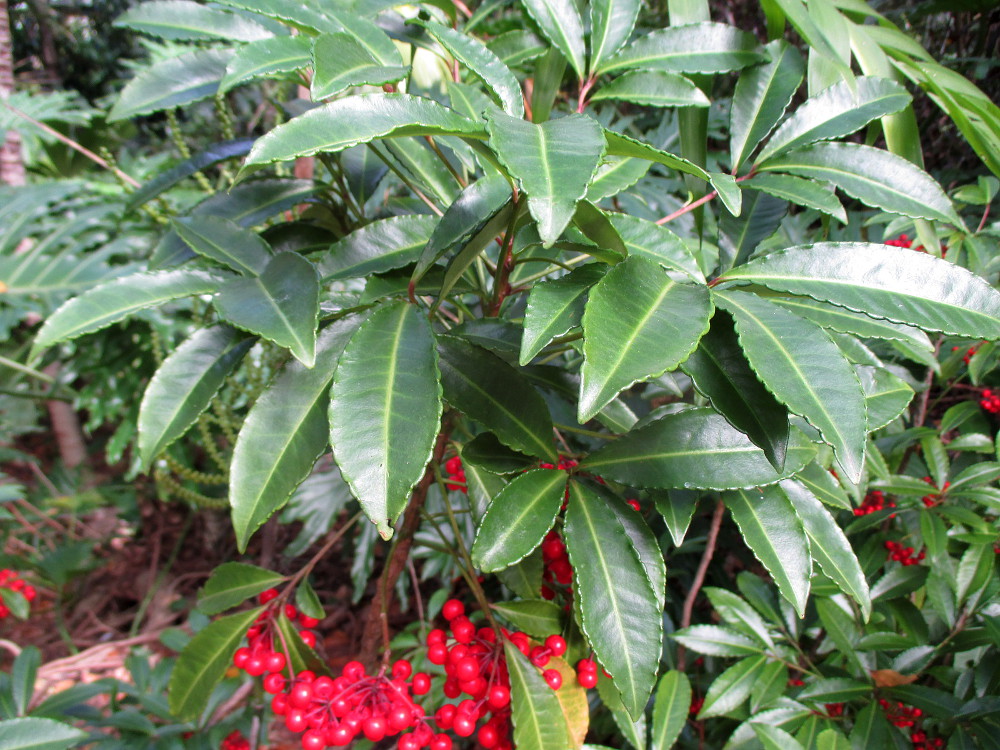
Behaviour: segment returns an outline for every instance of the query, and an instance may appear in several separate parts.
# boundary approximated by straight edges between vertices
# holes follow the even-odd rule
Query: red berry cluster
[[[576,664],[577,682],[587,690],[596,686],[598,680],[597,669],[597,663],[592,659],[586,658],[581,660]],[[607,672],[604,672],[605,676],[610,677]]]
[[[896,508],[895,502],[891,500],[887,501],[883,492],[879,490],[873,490],[867,493],[861,506],[852,510],[855,516],[864,516],[887,508]]]
[[[825,703],[824,707],[829,718],[834,718],[843,716],[844,712],[844,703]]]
[[[239,730],[234,730],[220,743],[220,750],[250,750],[250,743]]]
[[[891,246],[899,247],[908,249],[912,248],[913,240],[905,233],[904,233],[893,239],[883,241],[883,244]]]
[[[937,750],[945,747],[944,739],[940,737],[933,738],[929,738],[924,730],[920,729],[914,729],[909,736],[915,750]]]
[[[904,547],[900,542],[889,540],[884,543],[885,548],[890,552],[889,559],[899,562],[905,566],[917,565],[926,558],[926,552],[923,550],[916,554],[914,548],[909,546]]]
[[[448,490],[457,490],[467,493],[467,482],[461,458],[457,455],[448,459],[445,463],[445,469],[446,475],[445,485]]]
[[[942,495],[950,486],[950,482],[946,482],[942,488],[938,488],[930,476],[924,476],[923,480],[939,491],[931,493],[922,497],[922,501],[925,507],[930,508],[942,503]]]
[[[914,707],[909,707],[900,702],[894,702],[881,698],[878,703],[886,715],[887,720],[894,725],[901,728],[913,727],[923,714],[921,709]]]
[[[433,629],[427,635],[428,661],[444,667],[446,677],[443,690],[446,697],[454,701],[464,695],[470,696],[456,704],[446,703],[433,715],[439,730],[450,730],[460,737],[468,737],[475,733],[480,744],[486,749],[512,750],[511,736],[510,685],[503,643],[498,641],[496,631],[487,627],[477,628],[465,615],[465,607],[459,600],[451,599],[445,603],[441,613],[448,622],[450,634],[443,629]],[[562,685],[562,675],[557,669],[545,669],[552,656],[561,657],[566,651],[566,642],[560,635],[547,636],[543,645],[532,646],[526,633],[503,631],[503,635],[538,667],[550,688],[557,691]],[[400,745],[400,750],[416,750],[416,745],[412,748]]]
[[[578,466],[578,462],[574,459],[560,456],[557,464],[545,462],[539,464],[539,468],[548,469],[569,470]]]
[[[963,360],[964,364],[968,365],[971,359],[977,352],[984,342],[981,342],[968,348],[966,352],[963,356]],[[952,352],[957,351],[961,348],[958,346],[952,346]]]
[[[563,592],[569,598],[572,591],[573,568],[570,563],[565,544],[557,530],[553,529],[548,532],[541,545],[543,561],[543,584],[541,588],[541,596],[546,599],[551,600],[555,598],[557,591]]]
[[[284,687],[285,678],[280,674],[287,664],[285,654],[275,650],[275,619],[278,614],[278,607],[272,606],[261,612],[255,624],[247,630],[248,646],[237,649],[234,655],[233,662],[235,667],[254,677],[265,675],[264,685],[266,692],[277,693]],[[287,618],[293,622],[297,620],[302,627],[299,634],[304,643],[311,647],[315,647],[316,639],[315,633],[309,629],[319,624],[319,620],[300,613],[294,605],[285,604],[282,611]],[[260,604],[267,604],[275,600],[280,594],[276,589],[268,589],[259,596]]]
[[[993,414],[1000,414],[1000,393],[997,393],[988,388],[984,388],[979,402],[981,407],[986,411]]]
[[[18,592],[29,602],[33,602],[37,595],[36,588],[26,583],[16,572],[5,568],[0,571],[0,587],[7,588],[13,591]],[[0,601],[0,619],[7,617],[10,613],[9,608]]]

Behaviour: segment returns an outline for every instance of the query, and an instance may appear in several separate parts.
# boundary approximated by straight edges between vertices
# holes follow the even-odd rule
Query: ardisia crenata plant
[[[169,684],[171,712],[194,722],[231,664],[261,678],[272,709],[308,750],[393,737],[398,749],[462,747],[564,750],[602,741],[646,747],[808,748],[889,747],[997,747],[1000,631],[994,556],[999,505],[995,409],[931,398],[932,386],[991,383],[1000,331],[997,232],[987,221],[997,182],[986,177],[951,197],[924,169],[908,83],[926,90],[995,173],[1000,117],[990,100],[863,2],[763,2],[767,38],[710,19],[707,1],[667,2],[666,12],[629,0],[418,3],[152,0],[132,7],[118,22],[148,35],[182,43],[128,82],[109,114],[117,122],[167,111],[172,135],[185,146],[175,108],[194,113],[211,96],[222,140],[134,191],[128,208],[154,207],[163,232],[145,270],[94,286],[49,315],[34,340],[34,355],[157,307],[185,321],[140,398],[137,459],[174,498],[228,505],[239,550],[315,476],[330,476],[328,500],[310,506],[324,544],[307,565],[288,576],[236,561],[220,566],[201,592],[200,611],[219,615],[261,594],[260,606],[223,616],[200,631],[180,655]],[[388,542],[358,657],[335,676],[312,648],[322,611],[308,578],[334,546],[354,538],[358,569],[370,572],[374,532]],[[440,613],[451,629],[422,631],[441,601],[394,641],[389,617],[409,563],[422,559],[430,575],[463,581]],[[269,126],[252,144],[236,140],[235,105]],[[198,202],[169,200],[171,188],[193,175],[210,193]],[[209,468],[183,448],[194,425]],[[912,231],[923,247],[878,241]],[[703,593],[716,612],[694,611]],[[243,157],[238,173],[217,165]],[[986,343],[963,363],[970,341]]]

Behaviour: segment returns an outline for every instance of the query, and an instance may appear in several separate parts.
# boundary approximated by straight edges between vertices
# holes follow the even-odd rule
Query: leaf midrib
[[[521,532],[521,522],[547,499],[550,491],[561,482],[566,483],[566,476],[558,476],[561,472],[555,470],[556,476],[551,477],[549,482],[537,489],[528,504],[522,504],[520,512],[516,516],[507,526],[505,530],[496,536],[488,551],[490,554],[479,554],[480,560],[491,566],[495,563],[493,550],[502,550],[507,546],[506,542],[512,536]],[[512,485],[507,485],[496,499],[501,499],[503,495]],[[525,556],[533,551],[534,547],[523,555]],[[480,524],[480,529],[484,528],[484,524]],[[541,471],[553,471],[551,470],[541,469]],[[542,541],[540,538],[535,546]]]

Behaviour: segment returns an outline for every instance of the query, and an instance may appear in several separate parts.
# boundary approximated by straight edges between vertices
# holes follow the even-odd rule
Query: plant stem
[[[714,555],[718,536],[725,508],[724,503],[721,498],[717,502],[711,521],[705,549],[690,588],[684,601],[680,628],[690,627],[694,603],[704,582],[709,565]],[[684,671],[686,653],[683,646],[678,647],[677,667],[678,671]]]
[[[717,191],[713,190],[695,201],[689,203],[655,222],[656,224],[661,225],[669,222],[701,206],[710,201],[718,195]]]

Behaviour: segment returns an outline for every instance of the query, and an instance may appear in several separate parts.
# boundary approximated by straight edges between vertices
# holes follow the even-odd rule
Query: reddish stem
[[[680,627],[686,629],[691,623],[693,608],[696,599],[704,582],[709,565],[714,555],[718,536],[725,508],[723,501],[719,498],[714,511],[704,551],[693,581],[685,599],[683,606]],[[678,646],[677,670],[681,671],[685,670],[685,658],[686,654],[683,646]]]

